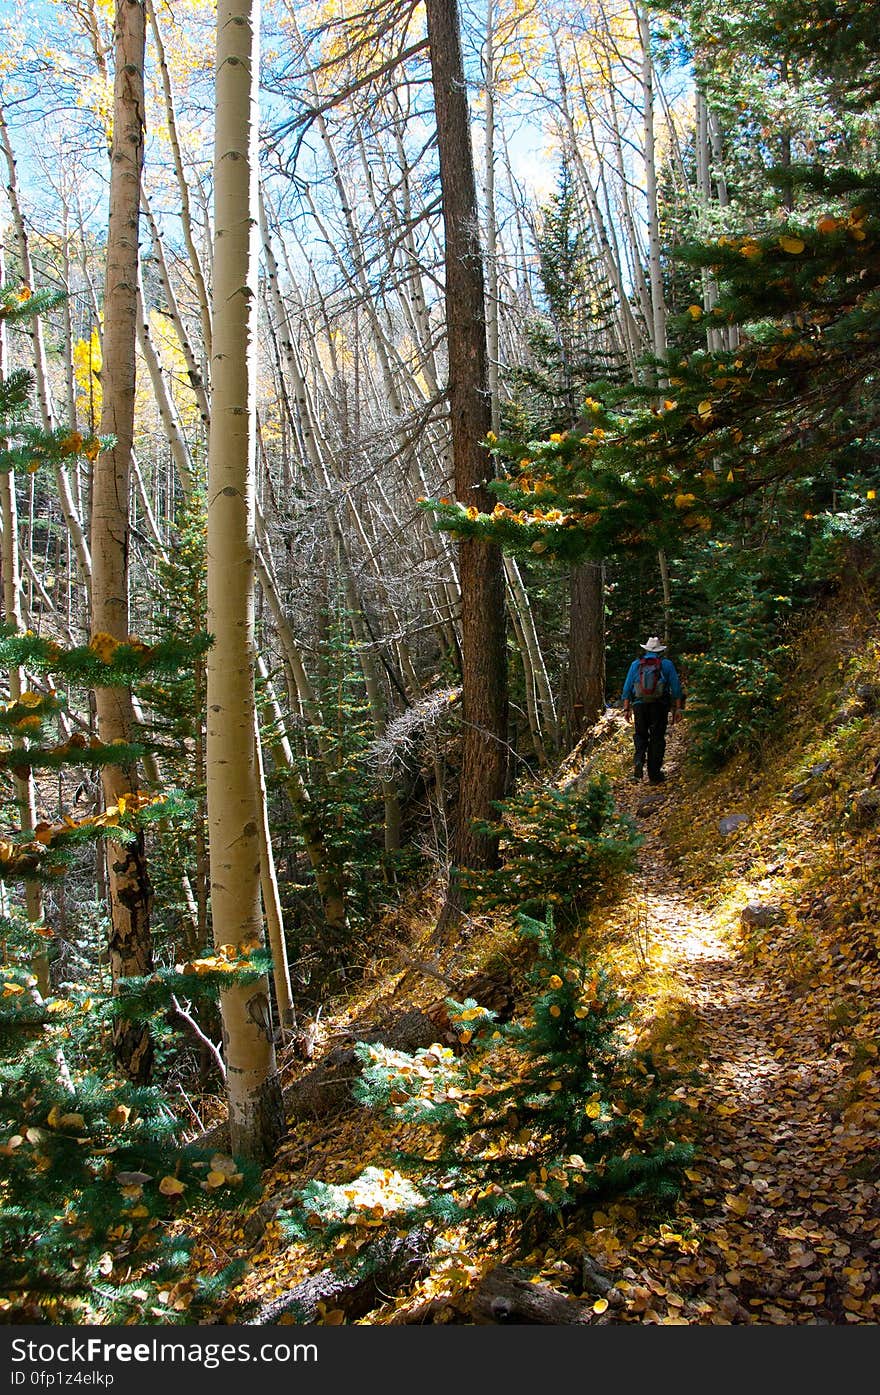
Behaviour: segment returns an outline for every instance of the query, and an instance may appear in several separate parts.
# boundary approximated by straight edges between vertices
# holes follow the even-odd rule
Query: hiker
[[[677,722],[684,703],[684,696],[679,676],[672,662],[664,655],[666,647],[657,636],[651,636],[640,648],[646,652],[630,665],[622,690],[623,710],[626,719],[633,721],[634,763],[632,780],[641,783],[646,763],[649,783],[661,784],[666,778],[662,769],[665,753],[667,724],[671,710],[673,725]]]

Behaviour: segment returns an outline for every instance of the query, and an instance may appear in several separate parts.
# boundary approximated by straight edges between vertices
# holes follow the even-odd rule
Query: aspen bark
[[[3,618],[6,624],[21,632],[25,629],[22,613],[17,505],[14,474],[10,471],[0,471],[0,516],[2,520],[2,537],[1,546]],[[26,774],[15,771],[14,780],[21,830],[33,830],[36,823],[36,791],[32,772],[29,768]],[[25,900],[27,919],[34,925],[42,925],[44,913],[42,891],[38,881],[25,881]],[[45,997],[49,991],[49,974],[48,955],[41,953],[34,957],[32,964],[39,993]],[[23,688],[23,672],[18,665],[12,664],[9,670],[9,696],[12,703],[20,698]],[[7,365],[7,339],[5,322],[0,321],[0,381],[5,380]],[[0,249],[0,286],[5,280],[3,257]],[[24,745],[22,740],[16,739],[15,745]]]
[[[258,299],[257,170],[259,30],[259,0],[221,0],[217,14],[216,87],[214,171],[215,207],[212,391],[209,449],[207,544],[207,627],[216,639],[207,660],[207,798],[212,920],[215,945],[259,946],[265,942],[260,901],[260,811],[254,735],[254,647],[257,312]],[[232,1149],[257,1161],[270,1158],[282,1129],[281,1094],[276,1065],[268,980],[231,986],[221,997]]]
[[[295,1017],[281,903],[273,851],[268,813],[268,799],[262,755],[261,738],[258,719],[255,709],[254,736],[258,787],[261,895],[273,965],[273,977],[276,1004],[282,1029],[294,1027]]]
[[[663,389],[666,379],[665,361],[668,353],[665,302],[662,277],[654,109],[654,70],[651,48],[650,22],[647,11],[639,5],[638,20],[642,51],[642,87],[645,147],[644,151],[649,245],[649,275],[651,310],[651,323],[650,327],[653,355],[664,366],[657,369],[658,385]]]
[[[114,437],[114,444],[98,456],[93,474],[91,528],[92,564],[91,632],[121,643],[129,639],[129,507],[136,379],[135,355],[140,188],[145,138],[143,71],[145,39],[145,16],[142,0],[118,0],[116,8],[113,142],[111,152],[110,203],[105,275],[101,434]],[[151,890],[147,871],[144,834],[140,833],[128,844],[107,843],[110,908],[109,957],[114,991],[124,978],[149,973],[153,967],[150,928]],[[117,1017],[112,1034],[117,1061],[132,1081],[146,1082],[152,1070],[153,1049],[147,1025]],[[135,724],[130,690],[122,686],[96,688],[95,701],[99,736],[103,743],[131,742]],[[137,771],[131,766],[104,766],[102,778],[106,806],[115,805],[121,796],[137,791]]]

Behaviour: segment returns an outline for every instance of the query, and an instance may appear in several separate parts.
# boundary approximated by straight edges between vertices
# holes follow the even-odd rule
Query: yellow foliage
[[[88,340],[80,339],[75,342],[73,349],[73,359],[74,381],[76,389],[76,408],[79,419],[88,422],[92,434],[100,421],[103,400],[100,376],[102,365],[102,357],[99,330],[95,326]]]
[[[111,662],[115,651],[118,646],[118,641],[108,633],[99,631],[91,639],[88,647],[105,663]]]

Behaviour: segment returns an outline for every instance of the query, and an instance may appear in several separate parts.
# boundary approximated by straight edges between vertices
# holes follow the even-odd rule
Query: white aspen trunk
[[[173,89],[166,59],[163,39],[152,0],[146,0],[148,19],[155,47],[160,72],[167,124],[180,200],[179,215],[196,293],[203,338],[203,349],[209,363],[212,352],[212,332],[210,306],[203,267],[194,234],[189,192],[180,144]]]
[[[203,423],[208,427],[210,409],[207,389],[181,314],[171,276],[167,264],[164,246],[146,194],[142,191],[142,206],[150,233],[162,287],[167,303],[168,313],[176,330],[187,368],[187,376],[195,397]]]
[[[129,507],[136,379],[136,296],[140,186],[145,138],[143,72],[145,19],[142,0],[117,0],[114,41],[115,59],[113,143],[111,152],[110,201],[105,274],[101,434],[113,437],[114,445],[100,452],[93,471],[91,533],[93,571],[91,632],[121,643],[129,639]],[[150,927],[151,890],[147,873],[144,836],[141,831],[130,844],[107,843],[110,906],[109,957],[114,990],[123,978],[149,973],[153,967]],[[114,1023],[114,1048],[118,1062],[132,1081],[146,1082],[152,1070],[153,1045],[147,1025],[118,1016]],[[94,689],[98,731],[102,743],[131,742],[136,728],[129,689],[115,686]],[[106,806],[139,787],[134,763],[125,766],[105,765],[101,771]]]
[[[723,163],[723,153],[721,133],[715,113],[707,106],[707,127],[711,157],[710,174],[715,186],[719,208],[726,209],[730,207],[730,195]],[[726,325],[722,331],[724,346],[730,351],[735,351],[740,342],[740,328],[736,325]]]
[[[34,279],[26,227],[18,195],[16,163],[3,110],[0,106],[0,139],[7,166],[8,179],[6,189],[12,214],[23,279],[30,288],[34,285]],[[69,478],[65,467],[57,466],[54,473],[64,520],[76,554],[81,581],[87,598],[91,587],[91,559],[82,524],[71,490]],[[52,429],[56,423],[51,397],[41,317],[35,316],[32,323],[32,334],[35,380],[42,421],[46,429]]]
[[[485,129],[484,180],[486,290],[486,321],[488,368],[488,382],[492,406],[491,418],[493,431],[497,434],[500,426],[499,377],[499,344],[498,243],[496,208],[495,159],[494,34],[494,0],[487,0],[486,35],[483,51],[483,76],[485,95],[484,111]]]
[[[152,338],[147,311],[144,299],[141,270],[138,266],[137,323],[138,343],[147,368],[156,404],[180,484],[185,496],[190,497],[195,487],[195,481],[189,445],[182,427],[176,405],[168,389],[160,359]]]
[[[698,230],[702,235],[706,230],[706,217],[711,199],[711,187],[708,106],[704,92],[698,84],[695,91],[695,145],[698,207]],[[718,288],[716,279],[708,267],[702,267],[701,272],[704,310],[708,316],[718,301]],[[706,331],[707,348],[713,353],[723,348],[723,335],[720,329],[708,321]]]
[[[517,649],[521,657],[524,673],[524,688],[527,714],[533,749],[540,767],[546,768],[548,764],[547,752],[544,744],[537,704],[534,677],[526,645],[524,640],[520,618],[515,606],[509,606],[509,612],[511,624]]]
[[[207,658],[207,797],[212,916],[215,945],[260,946],[264,941],[260,901],[260,810],[254,734],[254,597],[258,255],[257,228],[257,172],[259,33],[259,0],[219,0],[217,19],[214,179],[215,213],[212,390],[208,491],[207,628],[216,638]],[[244,985],[235,985],[221,995],[232,1150],[255,1160],[269,1160],[283,1126],[267,978]]]
[[[558,747],[558,726],[557,713],[549,677],[539,640],[529,597],[516,560],[506,556],[504,564],[510,602],[517,615],[523,642],[523,661],[526,668],[527,682],[530,672],[536,693],[544,731],[547,735],[554,750]]]
[[[279,1020],[282,1030],[292,1028],[295,1022],[291,983],[280,896],[275,865],[268,814],[267,795],[258,717],[255,709],[254,731],[255,753],[258,787],[259,807],[260,880],[262,902],[273,963],[273,979]]]
[[[289,742],[284,732],[283,717],[264,661],[258,655],[257,670],[265,688],[273,721],[278,734],[271,743],[272,757],[284,773],[286,791],[297,816],[300,832],[315,878],[315,882],[322,904],[326,924],[331,935],[340,938],[346,929],[346,912],[341,871],[330,856],[321,830],[317,825],[312,811],[310,795],[296,766]]]
[[[11,470],[0,471],[0,517],[2,521],[2,537],[0,541],[2,568],[3,616],[5,623],[21,633],[25,628],[21,607],[21,588],[17,505],[14,474]],[[36,823],[36,792],[33,774],[29,768],[25,775],[16,768],[14,784],[19,812],[19,825],[22,831],[33,830]],[[27,880],[24,887],[27,919],[33,925],[41,925],[44,917],[42,890],[38,881]],[[40,994],[45,997],[49,991],[49,967],[47,953],[41,952],[33,956],[32,967]],[[9,698],[14,704],[24,691],[24,675],[20,666],[14,664],[8,669]],[[0,383],[6,379],[8,346],[5,321],[0,321]],[[2,250],[0,248],[0,286],[5,280]],[[21,748],[25,743],[24,738],[16,738],[14,745]]]
[[[639,4],[637,12],[642,51],[642,71],[641,75],[644,124],[644,152],[649,248],[648,246],[651,311],[651,328],[652,350],[655,358],[664,364],[668,354],[665,299],[662,279],[654,111],[654,70],[650,44],[650,27],[647,11]],[[666,381],[666,371],[661,366],[658,370],[658,385],[662,390]]]

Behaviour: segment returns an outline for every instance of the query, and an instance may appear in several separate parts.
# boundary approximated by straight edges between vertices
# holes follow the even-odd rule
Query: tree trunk
[[[448,386],[456,498],[464,505],[490,511],[493,500],[485,484],[492,471],[491,459],[482,443],[491,427],[483,269],[479,243],[476,188],[456,0],[427,0],[426,11],[437,129],[445,238],[446,318],[448,348]],[[474,821],[492,817],[492,804],[504,796],[507,777],[507,690],[503,564],[499,547],[476,539],[463,539],[459,545],[462,651],[462,753],[454,858],[450,900],[455,901],[456,868],[492,866],[497,862],[497,841],[475,829]]]
[[[255,709],[254,738],[258,787],[261,896],[273,966],[273,978],[278,1015],[282,1031],[295,1025],[295,1017],[281,903],[271,838],[268,810],[268,797],[265,779],[259,723]]]
[[[207,793],[213,933],[215,945],[261,946],[259,812],[254,727],[254,599],[258,238],[257,233],[257,166],[259,31],[259,0],[221,0],[217,13],[213,361],[207,521],[207,628],[216,638],[207,660]],[[282,1129],[280,1086],[277,1075],[267,978],[233,987],[221,995],[232,1150],[260,1162],[270,1159]]]
[[[572,749],[587,729],[595,723],[604,708],[605,684],[604,567],[602,563],[584,563],[570,568],[570,587],[568,675],[566,687],[565,716],[568,749]]]
[[[91,636],[106,635],[119,643],[129,639],[129,503],[136,381],[135,355],[140,191],[145,136],[143,71],[145,39],[145,16],[142,0],[118,0],[116,7],[113,141],[111,153],[110,204],[105,273],[101,434],[114,437],[114,444],[98,456],[93,475],[91,529],[92,567]],[[143,833],[128,844],[107,843],[111,924],[109,935],[109,957],[114,991],[123,978],[149,973],[153,967],[150,928],[151,890],[147,870]],[[132,1081],[147,1082],[152,1068],[153,1049],[147,1025],[120,1017],[114,1022],[114,1048],[118,1063]],[[135,725],[130,690],[118,686],[95,689],[98,734],[103,743],[131,742]],[[131,766],[104,766],[102,778],[106,806],[115,805],[121,796],[137,790],[137,771]]]
[[[653,354],[658,361],[657,378],[658,386],[664,388],[666,381],[667,336],[666,313],[662,274],[654,110],[654,72],[651,44],[650,22],[648,12],[639,5],[638,18],[642,52],[642,70],[641,77],[643,105],[645,149],[644,153],[648,225],[651,320],[650,328]]]
[[[0,471],[0,516],[2,520],[2,581],[3,621],[22,634],[25,629],[21,607],[18,522],[15,477],[12,470]],[[19,812],[19,825],[22,831],[33,830],[36,824],[36,792],[33,774],[29,767],[24,774],[16,767],[13,778]],[[27,920],[34,925],[42,925],[44,912],[42,890],[38,881],[28,880],[24,886]],[[47,953],[41,952],[34,956],[32,963],[39,993],[45,997],[49,992],[49,966]],[[24,687],[22,670],[17,664],[10,664],[8,677],[10,703],[15,703],[21,696]],[[5,323],[0,322],[0,383],[7,377],[7,339]],[[2,251],[0,249],[0,286],[5,285],[5,272]],[[24,746],[24,738],[15,738],[14,746]]]

